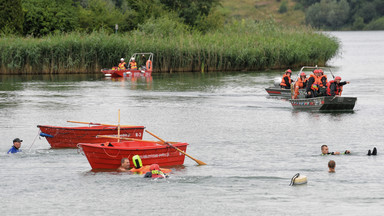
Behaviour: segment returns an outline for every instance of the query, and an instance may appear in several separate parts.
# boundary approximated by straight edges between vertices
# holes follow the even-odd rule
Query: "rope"
[[[299,177],[301,175],[298,173],[296,174],[292,177],[291,182],[289,186],[293,186],[294,184],[295,179]]]
[[[40,129],[39,129],[37,134],[32,143],[31,146],[30,146],[28,151],[30,152],[31,149],[36,140],[40,133]]]
[[[103,149],[106,155],[108,155],[109,157],[116,158],[120,153],[120,149],[118,152],[115,156],[113,156],[107,153],[104,147]]]

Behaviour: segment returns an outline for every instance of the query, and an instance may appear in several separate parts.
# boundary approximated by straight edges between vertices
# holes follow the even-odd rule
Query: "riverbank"
[[[53,74],[76,73],[98,73],[100,69],[115,66],[121,57],[129,58],[134,52],[154,52],[154,72],[194,71],[243,71],[292,68],[304,65],[323,65],[338,53],[339,43],[336,38],[320,33],[305,27],[285,27],[269,21],[257,23],[247,21],[231,23],[219,30],[205,34],[193,32],[171,33],[165,33],[137,31],[125,34],[108,34],[101,32],[88,34],[80,33],[72,33],[48,36],[40,38],[6,37],[0,38],[0,74]]]

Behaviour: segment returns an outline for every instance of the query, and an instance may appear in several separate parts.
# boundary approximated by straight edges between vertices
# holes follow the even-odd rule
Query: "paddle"
[[[107,126],[118,127],[118,125],[104,124],[98,123],[86,122],[72,121],[68,121],[66,122],[75,123],[83,124],[96,125]],[[138,126],[132,125],[121,125],[119,126],[128,127],[136,127]]]
[[[187,156],[196,162],[200,165],[207,165],[207,164],[199,160],[194,158],[178,148],[169,143],[165,141],[159,137],[152,133],[147,130],[144,130],[148,133],[161,141],[165,144],[175,149],[181,153]]]

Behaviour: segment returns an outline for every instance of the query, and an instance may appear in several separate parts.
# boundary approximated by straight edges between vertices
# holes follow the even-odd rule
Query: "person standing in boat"
[[[123,57],[122,59],[121,57],[120,62],[118,66],[118,69],[121,70],[127,69],[128,67],[127,63],[125,61]]]
[[[116,170],[119,172],[128,172],[130,171],[129,168],[130,165],[129,160],[128,158],[122,158],[121,161],[121,166]]]
[[[341,82],[341,77],[337,76],[336,76],[334,80],[331,80],[331,81],[327,83],[327,92],[326,92],[328,96],[341,96],[343,88],[343,86],[350,83],[350,82],[347,81]]]
[[[131,58],[130,63],[130,69],[135,70],[137,70],[137,63],[135,62],[135,58]]]
[[[12,154],[19,152],[21,152],[20,148],[21,146],[21,142],[22,142],[24,141],[18,138],[15,138],[13,141],[13,147],[12,145],[11,149],[8,150],[7,154],[11,153]]]
[[[319,75],[318,79],[319,87],[319,92],[318,96],[326,96],[327,85],[328,81],[327,82],[327,77],[324,73],[322,69],[318,69]]]
[[[280,84],[280,87],[283,89],[290,89],[291,87],[291,81],[292,83],[291,76],[292,72],[289,68],[288,70],[286,70],[284,75],[283,76],[282,80]]]
[[[327,145],[322,145],[321,147],[321,151],[323,156],[326,155],[335,155],[346,154],[350,154],[350,152],[351,151],[347,150],[343,153],[337,152],[329,152],[328,147]]]
[[[307,83],[308,79],[307,80],[306,75],[303,71],[301,74],[300,72],[300,76],[295,83],[295,92],[293,98],[293,99],[297,99],[297,98],[299,94],[299,89],[303,89],[306,88]]]
[[[161,171],[159,165],[157,164],[152,164],[150,167],[150,171],[145,174],[144,177],[145,178],[164,178],[169,177]]]
[[[319,80],[320,74],[318,70],[316,68],[313,72],[313,74],[311,74],[308,80],[306,88],[306,94],[307,92],[306,98],[311,98],[316,97],[318,96],[319,86]]]

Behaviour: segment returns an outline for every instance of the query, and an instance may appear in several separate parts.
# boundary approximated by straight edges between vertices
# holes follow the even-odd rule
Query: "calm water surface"
[[[342,54],[331,61],[335,74],[352,83],[344,88],[344,95],[359,97],[353,113],[325,113],[293,111],[288,101],[267,97],[264,88],[272,84],[274,79],[281,76],[282,72],[212,73],[202,74],[196,73],[155,75],[152,80],[110,80],[98,75],[36,76],[2,76],[0,91],[0,126],[1,130],[0,159],[0,201],[1,215],[149,215],[297,215],[383,215],[384,206],[384,151],[383,142],[384,98],[381,87],[384,77],[384,32],[330,32],[342,41]],[[186,157],[184,167],[175,169],[170,179],[157,181],[145,180],[141,176],[111,172],[92,172],[86,158],[74,149],[52,150],[46,140],[37,138],[39,124],[76,126],[65,121],[70,120],[109,123],[117,123],[117,109],[121,109],[121,120],[123,124],[143,125],[163,139],[189,142],[188,153],[210,165],[197,167],[195,162]],[[353,154],[346,156],[320,156],[321,144],[328,144],[331,151],[351,150]],[[308,177],[308,185],[292,187],[288,186],[292,176],[298,172]],[[22,153],[11,155],[4,154],[10,148],[15,137],[23,138]],[[327,173],[327,164],[330,159],[336,160],[336,174]],[[366,157],[367,149],[378,148],[379,155],[375,157]],[[153,139],[147,133],[144,139]]]

